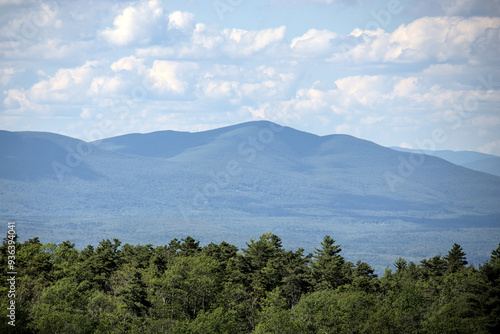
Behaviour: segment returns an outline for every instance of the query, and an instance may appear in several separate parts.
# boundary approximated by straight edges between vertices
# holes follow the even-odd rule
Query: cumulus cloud
[[[12,108],[16,107],[25,108],[35,105],[52,105],[56,104],[65,105],[73,105],[81,103],[92,103],[89,99],[96,95],[107,95],[115,93],[124,83],[117,77],[105,76],[100,73],[107,72],[103,62],[95,61],[88,61],[81,66],[73,68],[63,68],[58,70],[55,74],[37,82],[27,89],[11,89],[6,92],[6,96],[4,103],[7,107]]]
[[[82,108],[82,112],[80,113],[80,117],[83,119],[88,119],[92,118],[92,114],[89,108]]]
[[[285,98],[288,94],[291,86],[296,81],[296,76],[292,73],[288,71],[282,71],[274,67],[262,65],[257,67],[229,66],[224,66],[219,65],[208,68],[203,77],[198,78],[197,84],[199,97],[204,99],[215,100],[215,99],[224,100],[230,104],[255,103],[252,101],[261,100],[269,100]],[[223,104],[223,101],[218,102]]]
[[[498,30],[500,26],[500,18],[478,17],[469,18],[457,17],[423,17],[406,25],[402,25],[391,33],[381,30],[367,30],[355,29],[350,35],[356,38],[343,43],[337,53],[330,58],[331,61],[350,59],[356,62],[408,62],[437,61],[441,62],[458,60],[469,61],[480,52],[474,51],[481,48],[486,49],[488,45],[493,45],[498,39]],[[496,60],[500,56],[492,51],[490,60]],[[479,55],[484,58],[484,54]]]
[[[16,70],[13,68],[2,68],[4,69],[0,69],[0,85],[5,86],[9,83],[13,75],[15,74]]]
[[[305,56],[324,55],[330,51],[331,54],[333,46],[331,42],[335,40],[338,36],[337,34],[327,30],[321,30],[311,29],[303,35],[295,38],[291,41],[290,47],[294,53]]]
[[[149,1],[142,1],[136,5],[132,5],[124,9],[114,20],[112,28],[107,28],[101,32],[101,36],[111,44],[119,45],[121,46],[130,44],[134,42],[145,43],[149,42],[156,29],[158,29],[158,23],[165,19],[161,1],[157,0],[151,0]]]
[[[146,68],[144,64],[144,59],[139,59],[132,55],[133,56],[124,57],[120,59],[113,63],[110,67],[114,72],[124,71],[128,71],[135,72],[139,74],[143,74],[145,72]]]
[[[38,114],[57,109],[66,116],[76,118],[75,125],[106,120],[110,108],[120,103],[134,105],[129,122],[115,123],[134,132],[143,129],[156,130],[157,124],[177,124],[187,130],[202,129],[210,124],[241,122],[251,118],[264,118],[315,132],[345,132],[375,140],[381,137],[373,130],[383,127],[387,133],[403,133],[392,144],[412,141],[404,136],[429,124],[443,126],[482,138],[481,146],[495,142],[499,136],[492,134],[498,126],[499,80],[494,71],[500,61],[500,17],[493,17],[498,0],[486,2],[453,0],[424,1],[405,7],[405,14],[397,17],[405,24],[390,30],[382,24],[378,30],[375,25],[340,33],[335,27],[307,16],[308,11],[345,9],[360,2],[341,0],[272,0],[270,8],[277,11],[291,3],[305,13],[299,25],[287,21],[262,17],[249,19],[243,7],[236,8],[225,21],[205,22],[210,16],[188,3],[172,7],[158,0],[142,0],[130,2],[103,1],[98,9],[86,7],[84,3],[62,3],[58,8],[50,8],[51,17],[33,38],[10,40],[7,34],[24,30],[22,17],[28,17],[41,7],[13,4],[3,7],[12,13],[0,13],[0,57],[0,81],[4,110],[0,111],[0,119],[34,111]],[[420,3],[427,3],[426,15],[411,16],[419,10]],[[492,82],[477,92],[478,78]],[[368,18],[371,8],[357,7]],[[468,102],[476,108],[472,113],[464,109]],[[489,10],[480,9],[480,2]],[[287,31],[284,22],[291,26]]]
[[[480,109],[499,110],[495,106],[500,97],[499,86],[492,91],[477,92],[477,81],[455,87],[444,87],[435,82],[435,77],[426,75],[425,70],[412,76],[378,75],[348,76],[335,80],[335,87],[330,89],[315,87],[299,89],[293,97],[270,103],[262,103],[258,106],[246,109],[254,117],[272,119],[277,119],[284,114],[289,114],[293,118],[292,125],[303,126],[305,122],[327,133],[334,124],[335,132],[366,136],[382,124],[388,135],[407,132],[424,133],[420,136],[427,136],[425,129],[430,126],[435,128],[442,127],[454,133],[473,133],[479,129],[486,132],[484,136],[492,136],[500,123],[500,116],[486,113]]]
[[[156,60],[149,72],[149,75],[153,82],[153,86],[161,92],[173,93],[180,95],[184,94],[188,88],[189,82],[186,78],[192,75],[192,73],[198,69],[198,64],[186,62],[162,61]]]
[[[189,40],[185,40],[177,41],[174,46],[154,46],[137,50],[137,55],[141,57],[166,57],[187,58],[214,58],[218,57],[245,58],[279,45],[279,43],[283,41],[285,33],[285,27],[271,28],[261,30],[229,29],[220,29],[209,27],[199,22],[195,27]]]
[[[99,62],[93,61],[91,62],[86,62],[82,67],[61,69],[57,71],[55,75],[45,80],[43,80],[33,85],[29,91],[30,98],[39,103],[46,102],[46,103],[55,102],[67,102],[71,101],[76,102],[86,99],[83,93],[85,91],[96,72],[96,68],[99,64]]]
[[[371,62],[397,62],[395,63],[434,61],[442,62],[459,60],[471,62],[481,62],[499,59],[500,49],[500,18],[476,17],[469,18],[457,17],[425,17],[399,27],[394,31],[356,29],[347,36],[341,36],[329,30],[310,29],[302,35],[293,38],[287,46],[284,40],[286,30],[285,26],[260,30],[230,29],[219,29],[199,23],[192,28],[194,17],[190,13],[174,12],[168,27],[172,29],[186,29],[192,33],[188,37],[175,41],[173,46],[156,45],[136,50],[138,57],[185,58],[213,58],[219,57],[244,58],[266,50],[266,55],[272,58],[288,57],[309,58],[321,57],[333,62],[341,62],[352,61],[356,63]]]
[[[223,30],[222,34],[227,42],[225,48],[228,53],[234,55],[242,55],[247,56],[253,53],[260,51],[276,42],[281,41],[284,37],[285,29],[284,25],[283,27],[266,29],[258,31],[249,31],[241,29],[227,29]]]
[[[30,100],[26,97],[26,93],[24,90],[16,89],[11,89],[3,92],[7,96],[4,100],[4,105],[8,108],[21,107],[30,107],[33,105]]]
[[[197,52],[202,53],[206,51],[217,51],[230,57],[247,57],[253,54],[261,51],[283,40],[285,32],[285,27],[262,29],[264,30],[247,30],[234,28],[232,29],[224,29],[219,31],[215,31],[199,24],[193,35],[193,43]]]
[[[195,15],[189,12],[186,12],[176,11],[168,15],[169,22],[168,25],[168,30],[176,29],[185,31],[192,30],[194,23]]]
[[[95,76],[92,80],[88,88],[88,93],[93,96],[112,96],[121,91],[126,87],[126,83],[122,79],[120,76]]]

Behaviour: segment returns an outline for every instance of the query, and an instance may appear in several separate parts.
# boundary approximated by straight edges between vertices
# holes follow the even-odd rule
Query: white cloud
[[[220,57],[245,58],[266,50],[278,45],[283,41],[285,33],[285,26],[260,30],[228,29],[220,29],[210,28],[203,24],[197,23],[189,40],[178,40],[174,46],[154,46],[146,48],[138,49],[136,53],[140,57],[175,57],[179,59],[192,58],[212,58]]]
[[[323,129],[327,133],[330,124],[337,124],[335,129],[337,133],[347,133],[357,136],[373,132],[375,128],[385,128],[384,133],[378,136],[388,136],[392,134],[424,131],[426,127],[442,127],[456,132],[457,117],[461,117],[460,126],[467,133],[478,133],[478,128],[486,131],[484,136],[490,136],[500,124],[500,117],[490,115],[482,109],[499,110],[495,105],[500,98],[498,91],[482,91],[478,100],[475,83],[444,87],[435,82],[435,77],[417,73],[413,76],[376,75],[348,76],[335,80],[335,88],[315,88],[322,85],[316,83],[310,88],[298,89],[293,97],[245,108],[255,118],[279,119],[278,115],[288,114],[294,119],[293,124],[300,127],[307,123],[317,129]],[[466,104],[474,104],[478,102],[478,107],[471,111],[463,110],[469,114],[463,116],[459,114]],[[444,66],[443,70],[450,70]]]
[[[144,64],[144,59],[137,59],[133,54],[132,56],[124,57],[118,60],[112,64],[110,68],[115,72],[124,71],[122,70],[128,71],[135,72],[139,74],[143,74],[145,72],[146,68]]]
[[[227,98],[236,96],[240,95],[239,82],[235,81],[210,80],[200,85],[206,98],[212,99],[216,99]]]
[[[457,17],[441,17],[439,18],[424,18],[417,20],[406,26],[402,26],[391,34],[390,42],[395,44],[398,51],[397,57],[404,60],[413,55],[419,54],[426,58],[434,58],[440,61],[447,61],[457,59],[461,59],[470,57],[470,48],[473,42],[489,28],[494,27],[500,27],[500,18],[475,18],[465,19]]]
[[[351,76],[336,80],[335,83],[338,88],[339,93],[342,94],[342,100],[345,107],[349,106],[353,107],[361,105],[363,106],[372,107],[383,102],[387,97],[391,91],[393,82],[392,78],[388,78],[383,76]]]
[[[28,107],[32,106],[32,104],[26,96],[26,92],[24,90],[16,89],[11,89],[3,92],[7,96],[4,100],[4,105],[8,108],[13,108],[17,106],[22,107]]]
[[[0,68],[0,85],[5,86],[8,84],[15,73],[17,71],[13,68]]]
[[[188,88],[189,84],[188,78],[199,68],[197,64],[194,63],[184,62],[164,61],[156,60],[148,74],[153,81],[153,86],[161,92],[167,92],[181,95],[185,93]]]
[[[212,29],[208,28],[204,23],[198,23],[193,33],[192,38],[192,50],[197,52],[200,48],[201,53],[205,51],[210,51],[214,50],[220,46],[224,43],[224,38],[220,30]]]
[[[85,94],[82,94],[82,89],[84,93],[96,72],[95,69],[100,63],[95,61],[93,62],[86,62],[83,66],[75,68],[61,69],[57,71],[55,75],[47,80],[44,80],[37,83],[30,89],[30,98],[38,102],[60,102],[79,101],[85,99]]]
[[[110,44],[121,45],[127,45],[134,42],[145,43],[150,41],[154,33],[158,28],[160,21],[165,19],[161,1],[157,0],[144,1],[144,0],[135,5],[132,5],[124,9],[121,14],[114,19],[113,28],[106,28],[101,34]]]
[[[283,26],[278,28],[272,28],[256,31],[249,31],[242,29],[225,29],[220,33],[225,42],[222,49],[229,55],[234,57],[243,56],[249,56],[266,48],[284,39],[285,27]]]
[[[125,83],[120,76],[98,76],[93,78],[88,89],[88,93],[93,96],[99,95],[102,96],[112,96],[121,91],[125,88]]]
[[[54,104],[77,104],[85,101],[88,102],[88,89],[97,72],[97,69],[102,65],[98,62],[87,62],[82,66],[74,68],[64,68],[59,70],[52,76],[38,82],[33,85],[28,89],[11,89],[5,92],[7,96],[3,103],[8,107],[17,107],[23,109],[34,109],[42,110],[38,107],[43,105],[47,107]]]
[[[478,151],[488,154],[493,154],[499,156],[500,156],[500,140],[495,140],[497,141],[493,141],[489,142],[482,146],[478,148]]]
[[[231,97],[231,104],[237,101],[244,102],[279,99],[287,97],[290,91],[290,87],[294,84],[297,78],[293,72],[285,72],[271,66],[267,66],[263,65],[255,67],[223,66],[218,66],[211,68],[200,83],[200,87],[204,90],[204,94],[210,98],[219,97]],[[212,89],[216,87],[222,90],[226,94],[216,94],[204,88],[209,87]]]
[[[131,100],[134,108],[122,131],[141,129],[158,130],[157,119],[166,127],[175,123],[187,130],[208,127],[212,124],[240,122],[250,118],[265,118],[315,132],[331,133],[334,129],[374,140],[398,132],[402,135],[391,143],[411,142],[412,131],[444,123],[455,132],[454,123],[442,120],[461,117],[459,108],[479,95],[478,107],[456,127],[461,135],[482,138],[482,146],[499,138],[492,132],[499,126],[497,117],[500,98],[497,86],[475,92],[479,76],[493,75],[493,82],[500,81],[494,72],[500,60],[500,20],[492,9],[484,18],[471,15],[478,12],[481,1],[437,0],[433,8],[416,19],[410,13],[417,5],[404,7],[406,12],[393,20],[405,23],[392,30],[354,30],[348,35],[339,33],[340,22],[327,23],[318,17],[305,15],[314,11],[343,10],[361,1],[335,0],[273,0],[269,14],[248,18],[245,6],[237,8],[223,21],[209,21],[211,16],[187,2],[172,7],[161,1],[120,2],[105,0],[92,8],[84,3],[63,3],[51,11],[56,14],[32,38],[15,42],[13,49],[6,34],[22,28],[22,18],[43,7],[23,5],[2,7],[12,13],[0,13],[0,59],[0,82],[4,107],[0,115],[37,115],[52,111],[74,119],[76,124],[92,123],[109,118],[107,114],[114,106]],[[272,15],[289,3],[305,13],[296,26],[288,9],[281,19]],[[356,7],[354,23],[370,17],[371,7]],[[143,88],[147,90],[140,103],[131,96]],[[422,0],[430,8],[431,0]],[[290,28],[281,26],[290,21]],[[354,13],[351,7],[345,15]],[[27,116],[18,122],[29,120]],[[380,128],[382,134],[374,134]]]
[[[192,30],[192,29],[194,25],[194,21],[195,15],[189,12],[186,12],[176,11],[168,15],[169,20],[168,27],[169,30],[174,29],[181,30],[185,31]]]
[[[82,113],[81,111],[80,116],[81,118],[86,120],[92,118],[92,113],[89,108],[82,108]]]
[[[467,18],[459,17],[425,17],[416,20],[406,25],[402,25],[390,34],[381,29],[374,31],[355,29],[350,35],[357,38],[343,43],[336,54],[331,57],[332,61],[343,61],[347,58],[359,63],[370,62],[412,62],[435,61],[443,62],[448,61],[470,61],[474,53],[474,49],[488,45],[494,45],[499,39],[497,31],[500,27],[500,18],[478,17]],[[496,53],[490,55],[496,60],[500,57]]]
[[[321,55],[325,55],[326,52],[332,52],[332,46],[331,41],[336,39],[338,37],[337,34],[327,30],[321,30],[311,29],[301,36],[293,39],[290,45],[291,51],[301,55],[308,56]]]

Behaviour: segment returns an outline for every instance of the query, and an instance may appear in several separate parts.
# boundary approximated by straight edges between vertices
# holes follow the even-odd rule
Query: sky
[[[254,120],[267,120],[319,135],[348,134],[384,145],[421,149],[471,150],[500,155],[500,0],[350,0],[148,0],[136,1],[86,0],[0,0],[0,129],[12,131],[48,131],[90,141],[128,133],[144,133],[162,130],[201,131]]]

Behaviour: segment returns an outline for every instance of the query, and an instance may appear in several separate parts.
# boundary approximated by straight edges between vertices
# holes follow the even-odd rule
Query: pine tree
[[[493,260],[500,259],[500,242],[499,245],[497,249],[492,251],[491,260]]]
[[[448,253],[449,254],[443,258],[446,262],[446,267],[447,271],[453,273],[458,271],[467,265],[468,263],[466,260],[466,255],[463,251],[462,247],[459,245],[455,243],[452,248]]]
[[[447,261],[439,256],[441,255],[437,255],[427,260],[428,259],[421,260],[421,266],[423,270],[424,275],[427,277],[427,276],[431,276],[435,277],[438,276],[442,276],[445,272],[447,268]]]
[[[341,250],[340,245],[335,245],[335,240],[328,235],[326,235],[321,243],[322,247],[321,249],[316,248],[313,256],[314,260],[311,266],[314,284],[316,284],[316,290],[333,289],[346,283],[346,281],[345,262],[344,258],[340,254]]]
[[[316,248],[314,254],[315,252],[314,258],[317,260],[323,259],[338,258],[342,258],[339,254],[342,250],[339,245],[335,245],[335,241],[330,235],[326,235],[321,243],[322,247],[321,249]]]
[[[400,272],[405,270],[407,267],[408,266],[406,260],[401,257],[399,257],[393,264],[397,271],[395,272]]]

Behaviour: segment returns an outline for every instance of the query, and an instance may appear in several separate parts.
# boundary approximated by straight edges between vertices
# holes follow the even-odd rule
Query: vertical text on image
[[[8,311],[7,317],[9,318],[8,324],[15,327],[16,313],[16,277],[17,273],[16,268],[16,240],[17,238],[15,230],[16,226],[16,221],[8,221],[7,244],[7,251],[8,269],[7,274],[8,276],[7,281],[9,286],[7,292],[9,301],[7,309]]]

